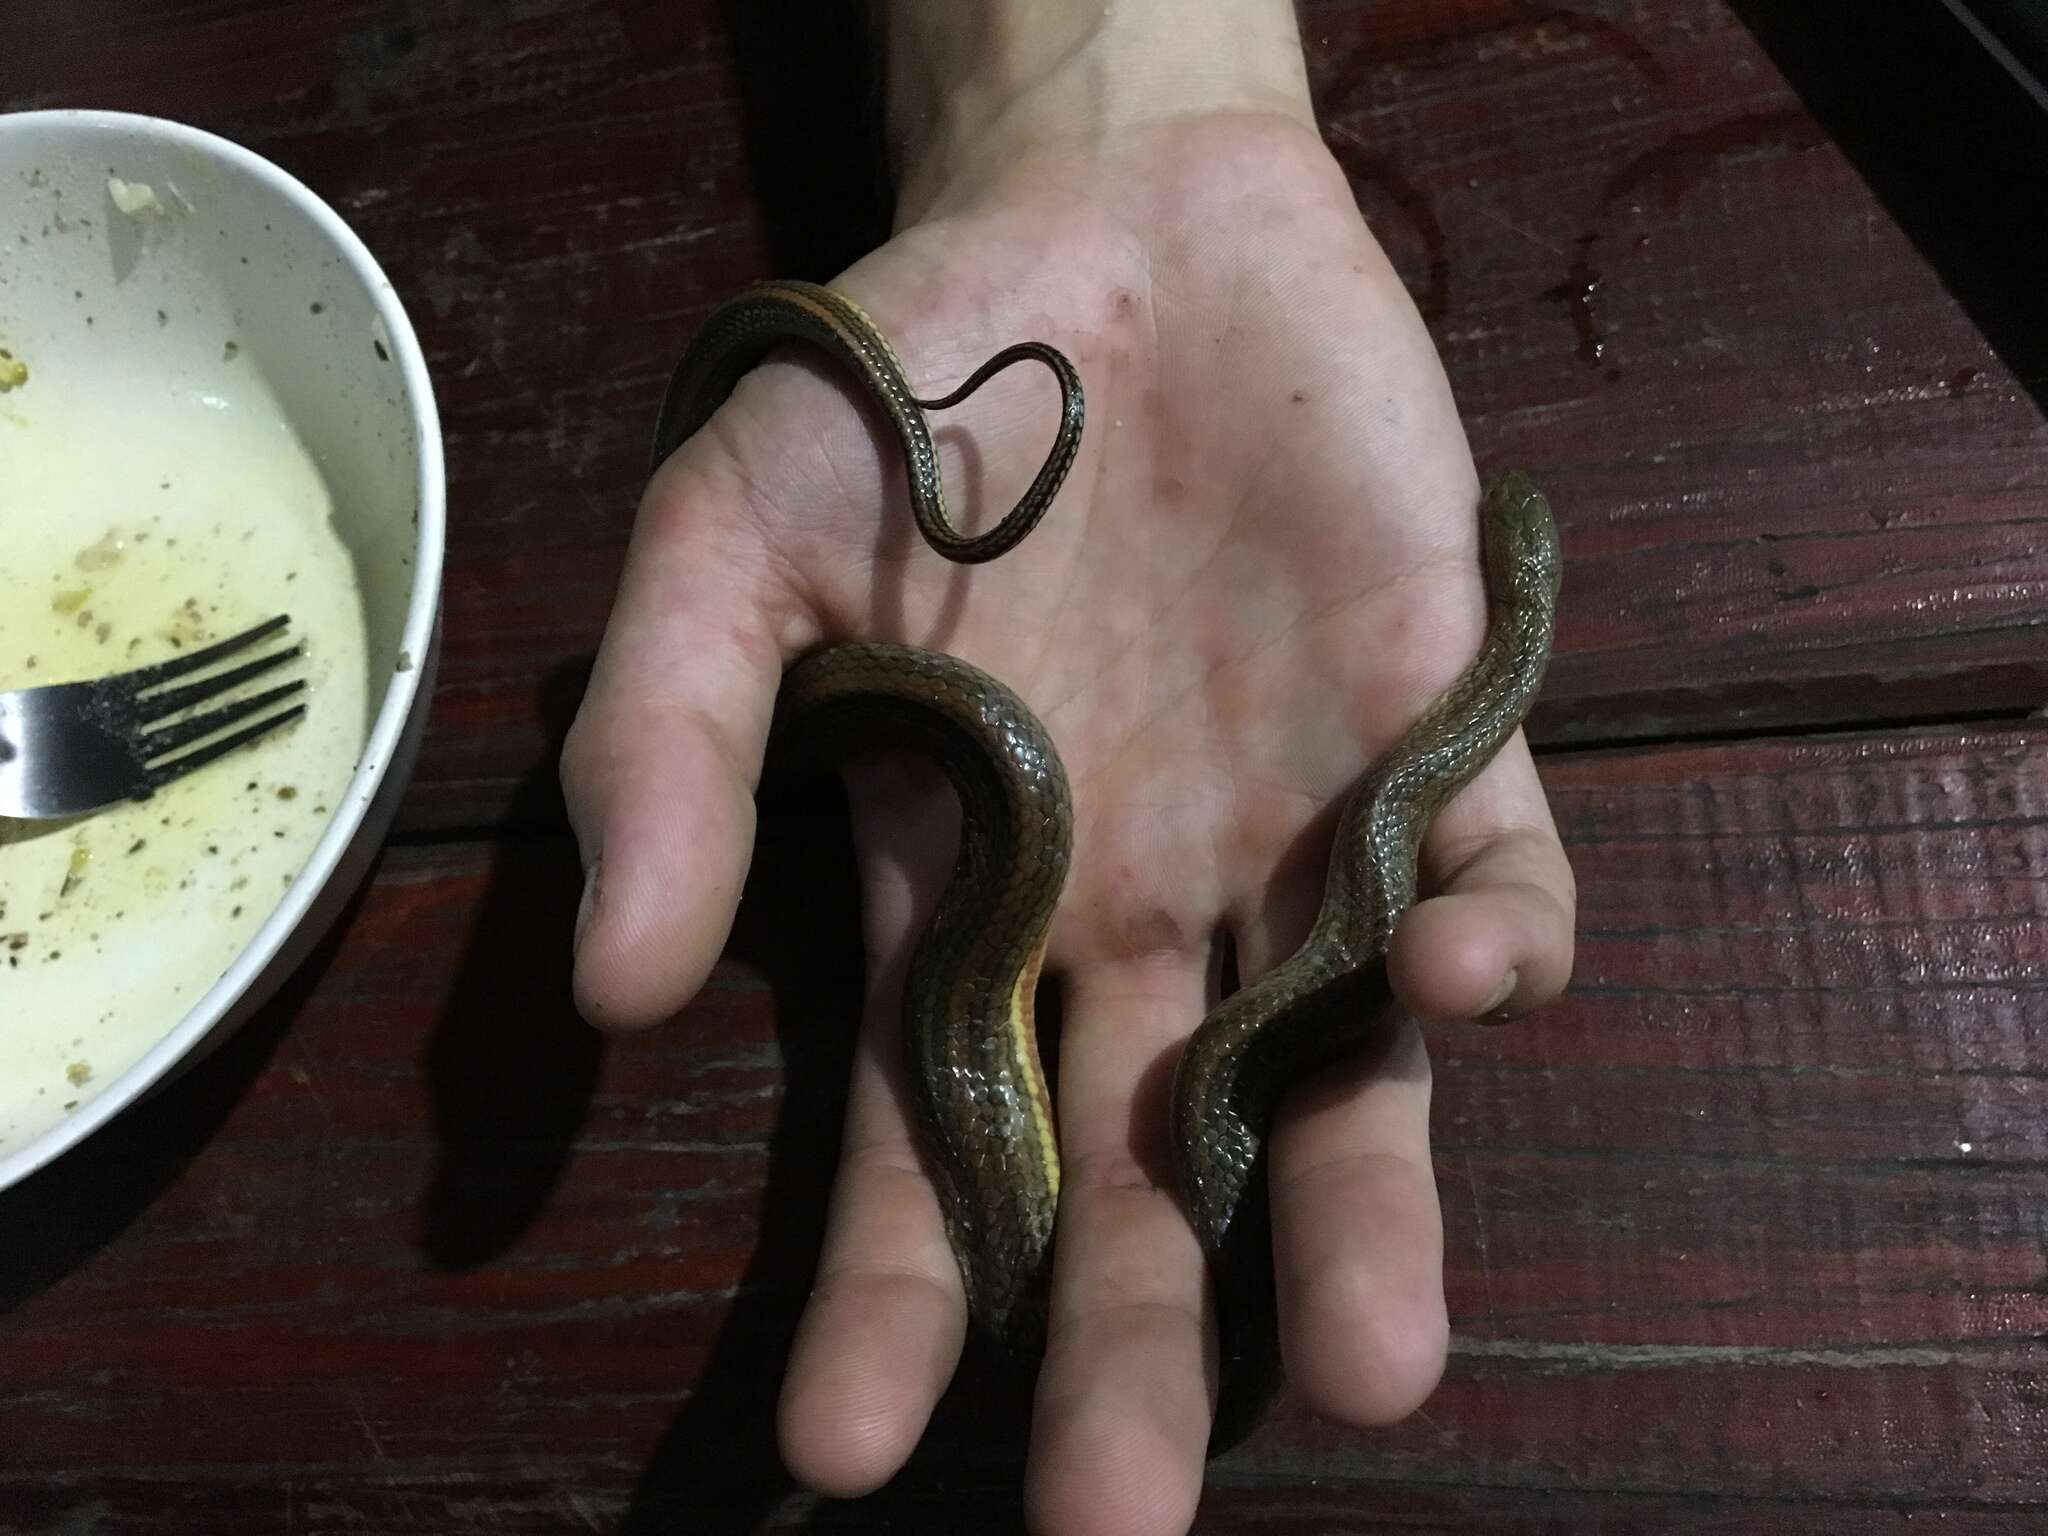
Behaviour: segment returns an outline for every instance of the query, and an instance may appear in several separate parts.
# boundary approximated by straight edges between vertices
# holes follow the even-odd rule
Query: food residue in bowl
[[[118,210],[125,215],[162,214],[164,209],[153,188],[149,183],[127,181],[118,176],[110,176],[107,185],[109,195]]]
[[[232,368],[205,379],[88,367],[62,348],[18,401],[0,445],[0,689],[73,681],[164,660],[287,610],[304,653],[289,674],[305,678],[307,713],[297,724],[156,793],[69,823],[0,822],[0,1155],[102,1092],[170,1029],[245,948],[310,855],[345,790],[363,741],[368,705],[362,610],[351,559],[332,527],[326,485],[254,369]]]
[[[0,348],[0,393],[5,393],[25,385],[29,378],[29,369],[26,363],[5,348]]]

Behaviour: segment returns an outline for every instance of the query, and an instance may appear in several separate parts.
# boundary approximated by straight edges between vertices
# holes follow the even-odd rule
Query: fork
[[[230,638],[168,661],[92,680],[0,692],[0,818],[59,819],[80,815],[126,799],[139,799],[303,716],[303,702],[243,725],[246,721],[301,692],[302,678],[199,714],[186,713],[302,655],[298,644],[175,688],[167,685],[244,652],[286,628],[290,616],[280,615]]]

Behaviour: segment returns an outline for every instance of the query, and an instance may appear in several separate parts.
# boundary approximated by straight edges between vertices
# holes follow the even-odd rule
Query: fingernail
[[[583,888],[575,921],[572,944],[575,952],[580,952],[597,900],[597,887],[601,864],[601,859],[593,861],[587,868]]]
[[[1481,1017],[1495,1014],[1505,1006],[1512,997],[1518,984],[1518,972],[1511,967],[1505,974],[1499,985],[1479,1011]]]

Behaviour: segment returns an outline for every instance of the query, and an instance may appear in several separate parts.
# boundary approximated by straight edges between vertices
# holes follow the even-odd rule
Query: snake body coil
[[[904,1021],[910,1097],[973,1318],[1023,1358],[1035,1359],[1041,1348],[1059,1165],[1050,1104],[1033,1025],[1032,997],[1071,851],[1071,806],[1065,771],[1045,729],[1011,690],[956,658],[901,645],[856,643],[833,646],[803,658],[786,674],[777,702],[776,736],[787,753],[822,762],[877,749],[920,752],[943,767],[961,803],[961,835],[956,861],[931,922],[915,948],[905,983]]]
[[[1043,343],[1029,342],[1006,348],[982,364],[952,393],[928,401],[915,396],[891,344],[862,309],[835,291],[813,284],[786,280],[759,283],[718,308],[698,331],[670,380],[656,431],[655,465],[701,428],[747,372],[775,348],[797,340],[818,347],[850,369],[884,413],[904,450],[913,515],[922,535],[940,555],[965,565],[986,562],[1013,548],[1037,524],[1072,464],[1083,427],[1084,397],[1079,377],[1064,355]],[[936,451],[923,413],[957,405],[1006,368],[1030,359],[1052,370],[1062,395],[1061,423],[1052,451],[1017,506],[994,527],[977,536],[960,535],[948,517]]]
[[[1561,566],[1548,502],[1524,474],[1510,472],[1489,486],[1482,509],[1482,537],[1494,618],[1480,654],[1350,792],[1335,832],[1322,904],[1308,938],[1291,957],[1232,994],[1198,1027],[1177,1065],[1172,1106],[1172,1145],[1184,1203],[1211,1262],[1222,1342],[1217,1444],[1238,1437],[1279,1383],[1270,1224],[1261,1160],[1274,1109],[1293,1083],[1368,1046],[1389,997],[1384,960],[1393,932],[1415,898],[1420,845],[1437,812],[1487,765],[1518,727],[1540,688],[1550,651]]]
[[[1031,1360],[1041,1344],[1059,1168],[1051,1109],[1033,1030],[1032,997],[1072,846],[1068,782],[1047,731],[1010,689],[960,660],[907,646],[857,643],[831,646],[802,659],[785,675],[771,747],[783,759],[836,757],[872,748],[921,750],[943,765],[962,803],[961,847],[935,917],[914,951],[903,1003],[912,1100],[975,1322]],[[1246,1429],[1279,1381],[1270,1239],[1262,1165],[1264,1141],[1279,1099],[1296,1080],[1366,1045],[1387,997],[1385,947],[1415,895],[1418,849],[1433,817],[1511,737],[1538,691],[1549,653],[1561,567],[1548,505],[1526,477],[1511,473],[1488,487],[1481,513],[1492,621],[1482,652],[1352,791],[1339,821],[1320,915],[1298,953],[1225,1000],[1192,1036],[1174,1078],[1172,1142],[1184,1205],[1211,1262],[1223,1335],[1223,1393],[1214,1447]],[[966,564],[1012,548],[1039,520],[1076,455],[1083,417],[1080,381],[1063,355],[1037,342],[1005,349],[942,400],[918,400],[891,348],[864,312],[828,289],[783,281],[755,287],[718,311],[698,335],[672,380],[657,433],[656,464],[708,419],[749,367],[786,340],[817,344],[852,369],[882,408],[903,445],[917,525],[938,553]],[[1062,387],[1061,428],[1050,456],[1018,506],[985,535],[964,537],[949,522],[924,411],[956,403],[1001,369],[1028,357],[1052,368]]]

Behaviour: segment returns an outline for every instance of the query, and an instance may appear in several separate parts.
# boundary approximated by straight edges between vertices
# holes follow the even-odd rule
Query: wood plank
[[[2007,199],[2032,197],[2046,128],[2000,134],[1994,89],[1971,74],[1903,89],[1899,45],[1829,94],[1792,22],[1760,27],[1844,133],[1843,103],[1868,97],[1968,163],[1901,169],[1891,143],[1835,143],[1723,0],[1604,0],[1566,10],[1515,0],[1316,0],[1304,12],[1329,139],[1432,324],[1484,463],[1528,463],[1555,489],[1571,569],[1559,657],[1534,730],[1550,742],[2027,711],[2048,695],[2037,624],[2048,589],[2048,430],[2034,401],[1864,181],[1872,177],[1942,259],[1981,317],[2039,301],[2037,281],[1999,287],[1975,253],[1999,247],[1998,226],[1964,222],[1938,195],[2013,164]],[[469,828],[554,817],[553,761],[611,598],[661,380],[692,326],[723,293],[768,270],[829,274],[882,227],[852,9],[824,8],[794,36],[740,7],[563,0],[487,5],[80,0],[12,30],[0,68],[0,105],[105,104],[182,116],[249,142],[308,179],[357,225],[405,293],[428,346],[447,423],[452,505],[447,654],[406,828]],[[1890,28],[1857,18],[1858,39],[1873,46]],[[1944,250],[1928,229],[1967,231]]]
[[[773,1390],[817,1246],[861,981],[844,825],[814,816],[769,818],[734,948],[703,997],[666,1030],[604,1045],[573,1018],[566,991],[574,855],[560,837],[393,850],[346,926],[257,1024],[178,1085],[0,1203],[0,1522],[55,1532],[87,1511],[134,1529],[983,1529],[1014,1522],[1022,1400],[987,1361],[972,1364],[910,1471],[872,1501],[825,1507],[791,1489],[773,1457]],[[2043,1221],[2048,728],[1552,755],[1542,765],[1580,877],[1584,944],[1572,995],[1525,1026],[1438,1030],[1435,1120],[1455,1344],[1449,1375],[1422,1415],[1385,1435],[1344,1435],[1288,1409],[1215,1469],[1202,1530],[1883,1531],[1926,1520],[1974,1534],[2034,1529],[2048,1504],[2048,1227]]]
[[[616,1492],[568,1486],[543,1461],[510,1469],[486,1501],[460,1476],[396,1472],[379,1479],[337,1479],[306,1470],[243,1494],[217,1485],[101,1484],[90,1497],[54,1488],[25,1499],[29,1531],[59,1533],[95,1527],[147,1533],[271,1536],[281,1530],[366,1532],[613,1531],[635,1536],[797,1530],[826,1533],[933,1531],[997,1532],[1022,1528],[1015,1495],[967,1476],[952,1481],[943,1495],[882,1494],[857,1506],[832,1505],[800,1495],[697,1483],[662,1503],[634,1503]],[[2040,1528],[2033,1512],[1943,1502],[1848,1505],[1831,1508],[1764,1500],[1728,1505],[1696,1499],[1624,1495],[1531,1495],[1513,1490],[1448,1492],[1426,1486],[1378,1485],[1364,1498],[1355,1485],[1324,1484],[1279,1496],[1266,1484],[1213,1489],[1194,1530],[1200,1535],[1328,1536],[1332,1530],[1503,1536],[1629,1536],[1636,1532],[1680,1531],[1708,1536],[1915,1536],[1932,1527],[1946,1536],[2027,1536]]]

